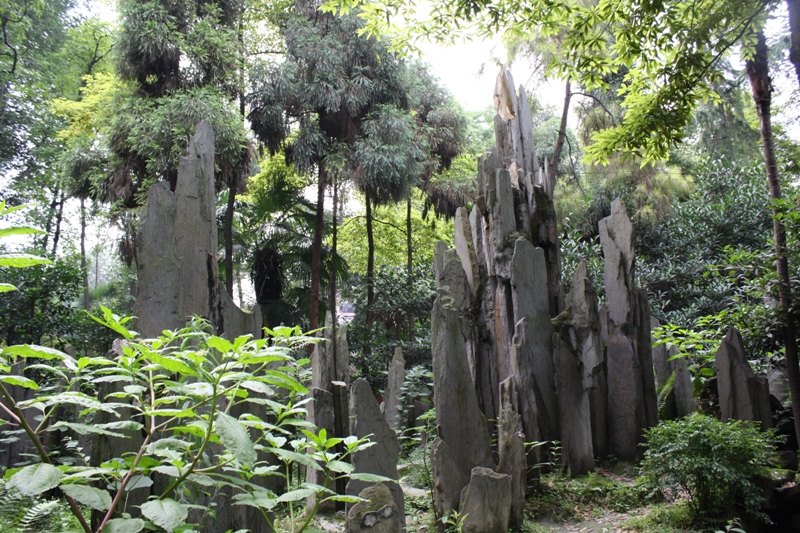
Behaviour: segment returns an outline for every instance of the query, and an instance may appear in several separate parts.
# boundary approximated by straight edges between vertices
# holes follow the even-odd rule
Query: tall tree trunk
[[[80,202],[81,218],[81,238],[80,243],[81,263],[81,267],[83,275],[84,297],[84,309],[88,311],[90,303],[89,289],[87,263],[87,259],[85,246],[86,236],[86,218],[85,199],[81,198]]]
[[[782,220],[778,216],[778,210],[773,206],[773,225],[780,308],[783,319],[782,332],[785,344],[785,358],[796,434],[800,440],[800,368],[798,364],[798,354],[796,322],[792,312],[792,301],[788,261],[786,254],[786,232]],[[769,74],[768,51],[763,30],[758,35],[755,56],[746,63],[746,70],[750,83],[760,122],[762,146],[766,167],[770,196],[773,202],[782,198],[771,123],[771,98],[772,86]]]
[[[791,41],[790,47],[789,60],[793,63],[798,81],[800,84],[800,0],[786,0],[788,10]]]
[[[53,199],[50,205],[45,225],[42,248],[46,254],[49,242],[49,238],[53,223],[53,219],[57,214],[56,210],[59,204],[59,198],[61,194],[60,188],[57,186],[53,194]]]
[[[55,257],[57,252],[57,248],[59,243],[61,230],[61,224],[63,217],[63,211],[64,205],[66,198],[66,194],[63,190],[61,193],[56,219],[56,225],[54,233],[53,244],[52,256]]]
[[[326,173],[324,167],[324,163],[320,161],[319,168],[318,189],[316,210],[314,240],[312,249],[310,309],[309,313],[310,325],[311,330],[317,329],[319,326],[318,318],[321,268],[321,259],[322,243],[324,227],[324,202],[326,182]]]
[[[367,297],[366,326],[366,339],[364,347],[364,352],[367,356],[371,355],[371,341],[372,329],[374,318],[373,314],[374,294],[374,254],[375,250],[373,230],[372,205],[369,195],[366,195],[366,224],[368,249],[367,266]]]
[[[561,155],[566,137],[567,122],[572,93],[571,92],[571,81],[567,80],[561,120],[552,158],[550,162],[548,179],[549,185],[548,194],[552,197],[554,191],[559,165]]]
[[[411,216],[412,212],[412,203],[411,192],[407,198],[406,213],[406,231],[407,259],[408,293],[411,294],[412,285],[413,263],[412,227],[412,220]],[[409,341],[414,342],[414,327],[415,319],[412,311],[409,311],[408,318],[408,329]]]
[[[333,322],[333,331],[334,339],[336,338],[337,320],[337,285],[336,281],[337,263],[338,231],[337,225],[338,223],[338,185],[337,181],[334,177],[332,181],[333,193],[333,207],[332,230],[332,244],[330,289],[329,306],[331,310]],[[334,371],[336,371],[336,342],[333,343],[334,363]]]
[[[236,184],[236,179],[232,179],[229,188],[229,192],[226,211],[224,221],[224,232],[225,260],[226,290],[231,299],[233,298],[233,287],[234,283],[233,266],[233,253],[232,230],[234,211],[234,206],[237,189]]]

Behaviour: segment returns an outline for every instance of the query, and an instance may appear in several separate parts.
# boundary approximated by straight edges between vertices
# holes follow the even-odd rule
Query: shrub
[[[768,456],[774,449],[774,437],[769,433],[764,433],[741,421],[721,422],[710,416],[695,413],[680,420],[663,422],[647,431],[646,435],[649,445],[642,466],[646,483],[672,495],[684,493],[689,495],[688,505],[693,517],[698,520],[719,518],[720,512],[732,505],[740,505],[750,516],[765,518],[759,511],[764,496],[754,482],[754,478],[765,471]]]

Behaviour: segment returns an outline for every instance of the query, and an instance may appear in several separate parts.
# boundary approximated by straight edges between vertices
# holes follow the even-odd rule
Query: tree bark
[[[54,233],[53,243],[53,247],[52,256],[56,258],[57,248],[60,240],[61,224],[63,217],[63,210],[66,197],[64,190],[61,193],[56,219],[56,225]]]
[[[235,199],[237,190],[236,185],[236,179],[232,179],[229,188],[227,207],[225,215],[223,233],[224,231],[225,260],[226,290],[231,299],[233,298],[233,287],[234,283],[233,268],[233,253],[232,230]]]
[[[364,348],[365,355],[371,355],[371,341],[372,327],[374,319],[373,315],[374,293],[374,254],[375,250],[373,230],[372,205],[368,194],[366,196],[366,224],[368,251],[367,264],[367,306],[365,323],[367,332]]]
[[[755,56],[745,64],[760,122],[762,149],[766,166],[770,196],[773,202],[773,226],[780,310],[783,317],[782,332],[785,345],[785,356],[796,434],[800,440],[800,366],[798,366],[798,353],[796,323],[792,310],[789,269],[786,253],[786,231],[782,220],[778,216],[778,210],[774,202],[782,198],[781,188],[771,124],[771,98],[772,86],[769,74],[768,51],[763,30],[758,35]]]
[[[412,229],[412,220],[411,216],[412,212],[412,203],[411,192],[407,198],[406,213],[406,227],[407,261],[408,291],[411,295],[412,284],[413,264]],[[408,333],[410,342],[414,342],[414,328],[415,320],[413,311],[409,311],[408,316]]]
[[[320,280],[322,242],[324,227],[324,200],[326,184],[324,163],[320,162],[319,166],[318,189],[316,211],[314,239],[312,249],[310,301],[309,317],[311,330],[316,330],[319,326],[318,318],[319,306]]]
[[[80,202],[81,218],[81,238],[80,242],[81,262],[81,266],[83,278],[84,294],[84,309],[88,311],[90,304],[89,286],[88,279],[87,261],[85,245],[86,235],[86,218],[85,199],[81,198]]]
[[[561,120],[552,158],[550,162],[548,179],[550,187],[548,191],[549,196],[552,198],[555,186],[559,166],[560,156],[562,152],[566,136],[567,123],[571,98],[571,80],[566,81],[566,88]]]

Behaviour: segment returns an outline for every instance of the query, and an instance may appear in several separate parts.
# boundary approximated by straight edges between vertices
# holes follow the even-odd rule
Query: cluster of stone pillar
[[[535,485],[546,447],[525,448],[525,442],[560,441],[562,464],[574,477],[594,469],[594,458],[613,454],[620,459],[636,459],[644,429],[657,423],[657,405],[646,295],[635,286],[632,224],[620,199],[614,202],[611,216],[601,221],[601,240],[606,258],[605,285],[607,304],[600,310],[585,263],[573,275],[567,295],[562,281],[552,179],[540,168],[535,155],[530,111],[524,91],[515,92],[509,72],[500,73],[496,91],[496,148],[481,157],[478,167],[479,198],[470,212],[462,208],[456,213],[454,249],[438,244],[435,265],[438,292],[432,313],[432,345],[438,436],[431,450],[436,508],[440,515],[456,510],[480,522],[464,524],[463,531],[497,532],[520,526],[525,493]],[[508,509],[487,512],[483,497],[497,500],[497,494],[507,495]],[[496,435],[498,448],[492,450],[491,435]]]

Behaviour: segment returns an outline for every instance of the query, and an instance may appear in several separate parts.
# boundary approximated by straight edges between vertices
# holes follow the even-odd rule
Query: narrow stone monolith
[[[350,434],[360,438],[369,437],[375,444],[352,455],[352,462],[355,472],[380,475],[395,480],[399,479],[397,469],[397,460],[399,452],[399,442],[395,431],[390,428],[373,393],[368,381],[363,377],[354,382],[351,388],[350,407]],[[405,528],[404,499],[402,491],[397,482],[386,482],[400,514],[400,522]],[[347,485],[347,494],[357,495],[373,483],[351,479]]]
[[[734,419],[758,422],[762,430],[766,430],[772,427],[771,414],[769,403],[769,386],[766,378],[755,376],[747,360],[742,340],[740,335],[736,328],[730,327],[715,356],[720,410],[723,421]]]
[[[345,533],[400,533],[404,527],[401,517],[401,510],[394,501],[392,493],[387,484],[382,482],[363,489],[358,496],[366,500],[353,505],[347,514]]]
[[[384,396],[384,412],[386,420],[392,430],[396,430],[400,427],[399,412],[399,398],[401,389],[405,379],[405,361],[403,357],[402,348],[396,347],[388,370],[387,383]]]
[[[526,482],[527,460],[525,448],[525,435],[523,431],[521,418],[518,412],[518,404],[519,400],[513,375],[500,383],[500,412],[497,426],[498,430],[499,472],[509,475],[511,480],[511,496],[510,525],[513,530],[518,531],[522,529],[526,489]]]
[[[498,473],[489,468],[476,467],[472,469],[469,483],[462,493],[459,509],[459,515],[464,517],[461,533],[508,533],[512,497],[511,490],[511,476],[504,474]]]

